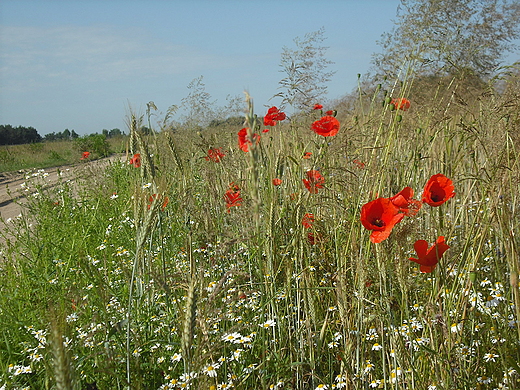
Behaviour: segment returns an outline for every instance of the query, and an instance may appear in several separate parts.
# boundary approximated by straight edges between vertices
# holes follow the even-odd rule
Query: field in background
[[[64,165],[71,165],[79,162],[84,150],[80,150],[74,141],[54,141],[52,142],[44,142],[20,145],[4,145],[0,146],[0,173],[12,172],[22,170],[39,169]],[[126,145],[128,137],[114,137],[107,139],[111,151],[115,153],[121,153],[126,151]]]
[[[23,187],[38,190],[28,200],[27,217],[5,222],[1,230],[16,237],[1,248],[0,273],[0,367],[0,383],[7,389],[230,389],[516,389],[520,388],[519,198],[520,91],[517,77],[498,93],[494,88],[469,86],[466,80],[453,78],[383,86],[360,93],[359,99],[305,112],[264,126],[265,108],[247,103],[244,126],[230,126],[194,133],[160,128],[145,138],[139,131],[144,118],[134,113],[129,119],[131,162],[113,164],[105,171],[91,171],[74,194],[66,180],[53,189],[45,189],[46,176],[42,171],[31,176]],[[384,241],[374,244],[360,220],[362,206],[375,199],[392,197],[409,185],[422,208],[403,217]],[[413,248],[418,239],[433,243],[442,235],[449,247],[433,271],[425,274],[409,257],[418,257]],[[434,208],[421,200],[426,182],[438,173],[453,180],[456,195]],[[323,137],[310,129],[330,109],[342,125],[336,135]],[[401,110],[392,101],[409,98],[411,107]],[[250,128],[240,140],[237,133],[244,127]],[[383,218],[371,221],[379,227]]]

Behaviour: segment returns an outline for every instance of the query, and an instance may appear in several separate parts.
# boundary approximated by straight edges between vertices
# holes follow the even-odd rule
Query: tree
[[[298,37],[294,39],[296,49],[284,47],[281,55],[280,72],[285,73],[286,77],[279,82],[279,87],[282,91],[274,96],[277,97],[282,97],[282,106],[287,104],[292,106],[297,109],[308,109],[321,100],[327,92],[326,82],[330,81],[335,72],[325,71],[329,65],[334,63],[324,57],[327,47],[322,46],[324,39],[324,27],[319,30],[306,34],[303,40]]]
[[[470,71],[477,76],[484,77],[492,74],[499,64],[504,54],[516,46],[511,42],[520,35],[520,0],[514,0],[431,0],[401,0],[394,29],[389,33],[385,33],[379,43],[383,51],[373,56],[373,62],[377,70],[385,75],[396,76],[400,69],[411,62],[420,65],[417,69],[420,73],[437,75],[454,74]]]
[[[41,137],[38,133],[36,129],[32,127],[24,127],[22,126],[14,127],[8,124],[9,125],[0,125],[0,145],[11,145],[33,143],[41,141]]]
[[[114,128],[109,131],[109,138],[121,136],[124,134],[119,128]]]

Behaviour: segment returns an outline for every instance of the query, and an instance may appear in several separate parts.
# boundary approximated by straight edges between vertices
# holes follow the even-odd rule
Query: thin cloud
[[[143,30],[116,30],[102,26],[88,26],[84,27],[66,26],[48,28],[3,26],[1,32],[0,70],[3,78],[3,87],[9,89],[31,89],[51,86],[63,82],[77,84],[101,82],[140,78],[154,78],[197,71],[204,73],[211,69],[222,69],[243,66],[243,59],[217,56],[200,52],[193,48],[180,44],[156,41]]]

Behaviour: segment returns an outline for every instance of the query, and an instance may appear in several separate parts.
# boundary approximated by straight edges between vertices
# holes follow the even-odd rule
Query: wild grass
[[[334,138],[314,134],[309,126],[322,115],[316,109],[288,119],[264,132],[260,117],[266,113],[248,101],[245,124],[262,139],[251,143],[247,154],[237,147],[237,128],[195,134],[174,133],[163,127],[146,140],[137,132],[142,118],[134,113],[129,118],[131,152],[141,154],[141,167],[115,162],[103,173],[84,180],[80,195],[73,194],[67,181],[30,199],[27,207],[33,226],[24,217],[6,222],[2,230],[15,236],[2,249],[0,296],[0,365],[5,369],[0,381],[8,389],[85,388],[114,389],[333,389],[465,389],[520,388],[519,209],[520,178],[518,152],[520,92],[513,82],[503,94],[486,88],[475,97],[465,96],[455,84],[415,104],[414,87],[397,85],[385,93],[377,88],[366,100],[363,95],[352,111],[338,113],[342,128]],[[454,181],[456,196],[437,208],[424,204],[417,215],[405,217],[384,242],[374,244],[360,221],[360,207],[375,198],[392,196],[408,185],[414,189],[418,200],[428,179],[440,172]],[[432,273],[422,273],[410,260],[416,240],[434,241],[443,235],[450,247]],[[311,194],[302,183],[310,169],[319,170],[325,179],[324,187]],[[409,96],[413,102],[409,111],[393,110],[384,98]],[[239,191],[240,205],[227,208],[224,196],[227,190]],[[210,148],[221,148],[225,155],[216,163],[207,153]],[[310,229],[302,225],[302,217],[311,212],[315,219]],[[36,176],[29,185],[37,185],[46,178]],[[61,336],[64,348],[56,346]]]
[[[39,169],[59,166],[77,164],[83,151],[78,149],[76,144],[72,141],[63,141],[44,142],[19,145],[4,145],[0,146],[0,173],[11,172],[23,170]],[[121,153],[126,150],[126,137],[115,137],[107,139],[112,152]]]

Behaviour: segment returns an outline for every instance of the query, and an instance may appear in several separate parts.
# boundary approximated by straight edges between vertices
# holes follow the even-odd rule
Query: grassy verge
[[[78,162],[82,156],[83,150],[79,150],[73,141],[54,141],[20,145],[6,145],[0,146],[0,172],[12,172],[22,170],[27,170],[37,168],[39,169],[74,164]],[[126,151],[126,141],[127,137],[115,137],[107,139],[111,151],[118,153]]]
[[[325,114],[316,109],[272,126],[263,126],[249,101],[242,151],[237,145],[237,128],[198,135],[160,132],[146,142],[138,134],[139,118],[129,118],[131,151],[140,155],[133,163],[115,163],[101,175],[93,172],[83,184],[80,196],[72,196],[67,182],[31,197],[28,207],[33,227],[23,217],[6,223],[3,229],[18,238],[2,247],[0,295],[0,363],[6,388],[215,389],[320,389],[347,388],[424,389],[519,388],[520,292],[518,288],[519,221],[518,90],[488,97],[492,103],[454,100],[453,93],[398,111],[390,98],[414,95],[409,87],[361,101],[353,113],[340,113],[341,128],[337,135],[325,137],[309,130]],[[385,239],[375,244],[359,219],[362,207],[375,199],[392,197],[408,186],[414,189],[421,210],[408,212]],[[420,272],[419,265],[411,261],[417,240],[434,243],[442,235],[450,247],[430,272]],[[452,179],[456,193],[452,199],[433,190],[439,205],[422,202],[424,185],[437,173]],[[47,179],[41,174],[25,185],[38,187]],[[386,218],[373,218],[373,225],[383,228]]]

